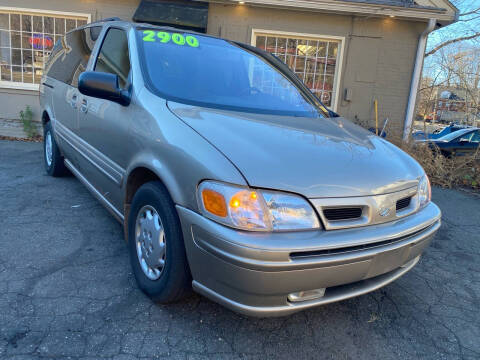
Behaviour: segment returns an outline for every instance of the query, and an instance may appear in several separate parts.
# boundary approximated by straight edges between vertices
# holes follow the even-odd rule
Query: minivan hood
[[[308,118],[253,114],[192,106],[178,103],[168,102],[170,110],[211,143],[229,159],[241,172],[250,186],[287,191],[301,194],[308,198],[361,196],[383,194],[401,190],[416,185],[418,178],[423,174],[423,170],[417,162],[397,147],[343,118]]]

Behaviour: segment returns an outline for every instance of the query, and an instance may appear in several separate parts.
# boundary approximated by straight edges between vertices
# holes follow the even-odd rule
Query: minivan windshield
[[[315,98],[309,95],[289,78],[296,75],[288,75],[273,64],[268,58],[257,54],[229,41],[202,35],[143,28],[136,29],[146,78],[152,89],[169,100],[201,106],[249,112],[306,117],[324,117],[329,115],[320,102],[316,103]]]

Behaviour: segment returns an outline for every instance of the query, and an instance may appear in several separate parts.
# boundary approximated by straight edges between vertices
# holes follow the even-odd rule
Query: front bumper
[[[235,230],[216,223],[188,209],[177,206],[181,222],[187,254],[193,278],[193,288],[205,296],[233,310],[246,315],[263,317],[286,315],[306,308],[354,297],[377,289],[393,281],[408,271],[417,263],[422,252],[429,244],[440,225],[441,211],[431,202],[427,207],[414,214],[396,221],[383,224],[342,230],[293,232],[287,233],[255,233]],[[290,293],[321,288],[326,288],[325,295],[319,299],[292,303],[286,298]]]

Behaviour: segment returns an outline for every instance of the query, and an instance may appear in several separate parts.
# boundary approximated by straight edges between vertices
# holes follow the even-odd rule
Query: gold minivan
[[[398,148],[327,109],[282,62],[272,55],[245,44],[177,29],[106,19],[74,30],[57,43],[49,59],[41,87],[41,103],[43,110],[45,167],[48,174],[59,177],[68,168],[124,226],[133,272],[140,288],[154,300],[163,303],[178,300],[192,289],[237,312],[257,316],[277,316],[367,293],[394,281],[414,266],[440,226],[441,211],[431,200],[429,180],[418,163]]]

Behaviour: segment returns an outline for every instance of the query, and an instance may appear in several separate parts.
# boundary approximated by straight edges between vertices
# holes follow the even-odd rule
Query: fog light
[[[288,295],[288,300],[291,302],[299,302],[304,301],[311,300],[323,297],[325,293],[326,288],[323,288],[319,289],[309,290],[292,293]]]

